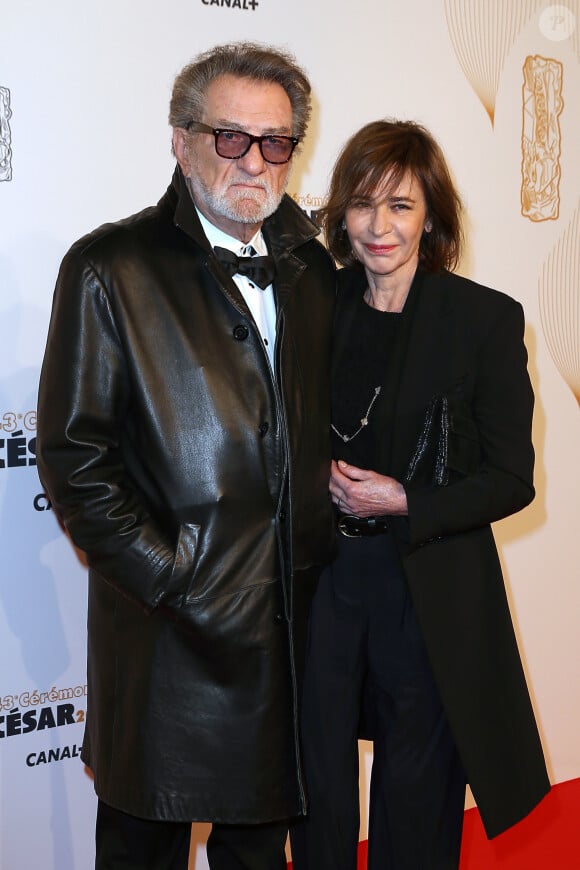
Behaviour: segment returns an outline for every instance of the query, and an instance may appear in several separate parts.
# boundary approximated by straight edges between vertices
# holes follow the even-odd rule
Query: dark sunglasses
[[[282,164],[289,161],[295,148],[299,142],[299,138],[275,134],[268,134],[260,136],[254,136],[243,131],[215,128],[199,122],[192,121],[187,124],[186,129],[190,132],[200,132],[209,133],[214,136],[215,149],[218,156],[228,159],[238,159],[244,156],[255,142],[259,145],[260,152],[264,161],[273,164]]]

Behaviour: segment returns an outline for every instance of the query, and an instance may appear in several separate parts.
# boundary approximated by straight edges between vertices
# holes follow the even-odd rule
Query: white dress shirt
[[[276,308],[272,284],[263,290],[247,277],[236,273],[233,278],[241,293],[249,309],[264,343],[272,369],[274,369],[274,351],[276,335]],[[267,255],[268,251],[261,230],[257,231],[253,238],[246,244],[224,232],[209,221],[196,207],[197,212],[204,231],[212,247],[218,246],[229,250],[240,256],[248,256],[246,249],[251,245],[256,251],[258,255]]]

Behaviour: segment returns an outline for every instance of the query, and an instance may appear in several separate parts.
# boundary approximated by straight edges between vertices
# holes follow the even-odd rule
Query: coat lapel
[[[401,369],[401,376],[396,394],[394,414],[397,424],[394,430],[392,451],[394,475],[400,478],[405,473],[422,425],[427,407],[431,398],[447,388],[453,377],[454,368],[452,334],[454,321],[444,275],[424,274],[422,283],[416,288],[418,293],[406,351]]]
[[[274,258],[276,265],[276,274],[274,285],[277,306],[279,310],[284,308],[294,288],[308,266],[294,251],[318,236],[320,231],[292,199],[285,194],[278,209],[263,224],[262,231],[270,253]]]

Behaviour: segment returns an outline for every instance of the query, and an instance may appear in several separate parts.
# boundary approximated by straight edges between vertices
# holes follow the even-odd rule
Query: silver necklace
[[[350,442],[352,440],[367,426],[369,421],[368,418],[373,406],[377,399],[381,391],[381,386],[374,387],[374,393],[367,409],[365,413],[361,419],[359,428],[350,436],[342,433],[331,423],[332,430],[346,443]]]

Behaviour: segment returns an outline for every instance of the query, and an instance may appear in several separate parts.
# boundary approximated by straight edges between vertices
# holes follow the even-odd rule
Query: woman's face
[[[371,197],[354,196],[345,213],[345,225],[354,253],[363,265],[370,279],[391,278],[411,282],[417,268],[420,242],[423,231],[430,232],[431,226],[421,185],[411,174],[406,173],[397,187],[390,189],[390,174],[386,175],[381,184]]]

